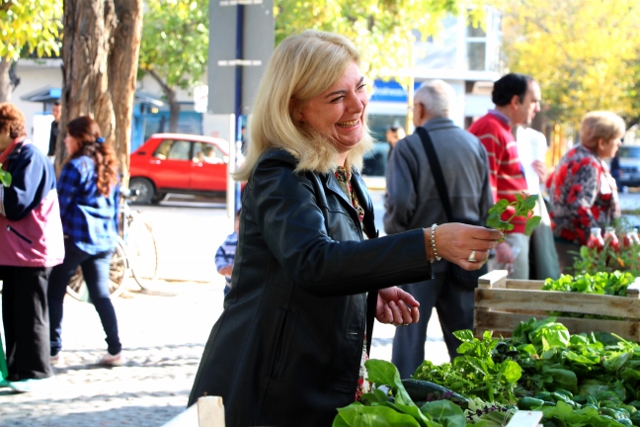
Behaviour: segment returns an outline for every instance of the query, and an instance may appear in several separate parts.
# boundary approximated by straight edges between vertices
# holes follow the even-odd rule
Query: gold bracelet
[[[430,240],[434,258],[429,261],[433,264],[434,260],[440,261],[442,259],[438,254],[436,247],[435,238],[435,231],[437,227],[437,223],[433,223],[435,224],[432,224],[431,229]]]

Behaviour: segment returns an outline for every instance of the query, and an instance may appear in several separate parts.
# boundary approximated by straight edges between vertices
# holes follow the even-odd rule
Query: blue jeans
[[[122,347],[119,338],[117,320],[114,308],[110,298],[109,287],[110,263],[112,256],[112,251],[106,251],[93,255],[87,253],[76,247],[70,239],[65,238],[65,258],[63,263],[53,268],[50,277],[47,295],[49,307],[51,355],[55,355],[62,349],[61,326],[63,315],[63,303],[67,285],[79,266],[81,267],[91,300],[99,316],[105,332],[109,353],[114,355],[120,352]]]

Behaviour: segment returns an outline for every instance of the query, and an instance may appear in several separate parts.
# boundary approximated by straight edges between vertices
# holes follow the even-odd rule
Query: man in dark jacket
[[[51,157],[55,156],[55,152],[57,139],[59,132],[59,122],[61,114],[61,105],[59,101],[55,101],[52,110],[52,114],[54,119],[51,123],[50,134],[49,147],[47,155]]]
[[[448,116],[455,99],[454,89],[442,80],[424,82],[415,93],[413,122],[415,126],[421,126],[429,132],[443,173],[454,218],[464,218],[480,222],[485,219],[492,202],[488,176],[488,165],[486,151],[477,138],[454,124]],[[450,262],[442,260],[433,263],[434,279],[425,276],[424,281],[402,286],[421,303],[421,318],[417,324],[396,329],[392,351],[392,361],[399,370],[402,378],[408,378],[425,359],[424,350],[427,327],[433,308],[437,310],[450,358],[455,357],[459,341],[451,334],[457,330],[473,328],[474,291],[451,281],[448,276]],[[439,196],[427,155],[417,132],[397,142],[386,172],[387,191],[385,205],[384,225],[386,233],[393,234],[416,228],[427,227],[434,223],[440,224],[448,221]]]

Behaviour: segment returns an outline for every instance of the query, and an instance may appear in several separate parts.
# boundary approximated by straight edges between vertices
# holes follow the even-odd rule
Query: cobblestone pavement
[[[63,328],[64,350],[64,362],[55,369],[55,376],[45,390],[15,395],[8,388],[0,389],[0,427],[70,427],[161,426],[184,410],[196,370],[210,329],[222,310],[223,283],[170,283],[177,295],[171,297],[151,296],[132,292],[114,301],[127,361],[124,366],[109,368],[100,367],[93,364],[105,350],[104,334],[93,305],[66,298]],[[372,358],[390,360],[393,326],[377,324],[372,345]],[[436,364],[444,361],[447,354],[436,322],[430,322],[430,340],[426,342],[427,353]]]
[[[213,270],[213,254],[226,235],[230,223],[221,209],[211,209],[194,212],[164,207],[146,210],[146,218],[152,223],[159,247],[162,278],[184,277],[190,282],[167,281],[161,288],[173,296],[158,296],[139,293],[134,285],[121,297],[114,300],[126,362],[124,366],[108,368],[93,365],[105,350],[104,333],[93,305],[66,298],[63,325],[63,363],[55,369],[55,375],[46,389],[16,395],[6,388],[0,388],[0,427],[113,427],[117,426],[160,427],[186,409],[186,403],[204,346],[212,326],[222,311],[224,282]],[[394,327],[377,324],[373,336],[371,358],[390,360]],[[435,312],[429,326],[429,338],[425,346],[428,358],[438,364],[446,360],[446,351]],[[209,282],[196,282],[205,279]]]
[[[152,296],[133,293],[114,301],[127,360],[124,366],[108,368],[93,365],[106,349],[103,331],[93,305],[66,298],[63,328],[64,362],[55,368],[55,376],[45,389],[23,394],[14,394],[8,389],[0,389],[0,426],[94,427],[111,426],[161,426],[185,409],[187,398],[208,334],[222,307],[222,283],[195,284],[173,283],[178,295],[170,297]]]

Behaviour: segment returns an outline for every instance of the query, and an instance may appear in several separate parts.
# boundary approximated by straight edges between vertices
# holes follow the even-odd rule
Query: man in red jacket
[[[527,193],[528,189],[518,154],[516,141],[511,129],[516,125],[529,126],[540,108],[540,87],[531,77],[520,74],[511,73],[502,77],[493,84],[492,100],[496,107],[472,124],[468,131],[478,137],[486,149],[488,155],[490,183],[494,200],[506,199],[510,201],[516,201],[516,194]],[[529,279],[529,239],[524,233],[526,218],[517,216],[513,221],[515,228],[507,233],[505,241],[496,247],[496,262],[502,264],[510,264],[514,267],[508,276],[512,279]],[[511,207],[503,215],[503,219],[511,218],[514,211]]]

